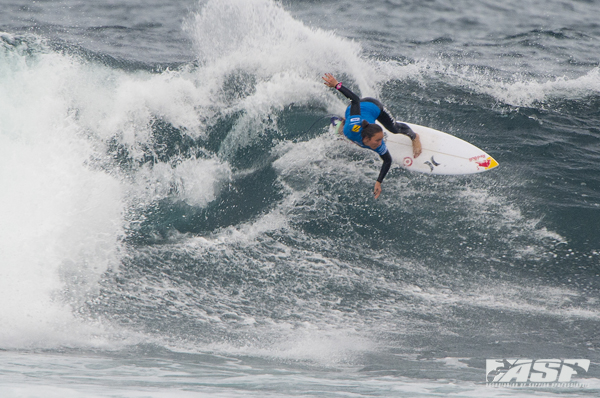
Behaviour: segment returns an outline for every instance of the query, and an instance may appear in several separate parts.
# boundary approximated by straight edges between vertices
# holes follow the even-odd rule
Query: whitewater
[[[396,397],[553,396],[594,397],[600,393],[600,127],[599,2],[521,1],[354,1],[190,0],[175,2],[119,0],[90,4],[74,0],[35,2],[9,0],[0,17],[0,397]],[[445,131],[483,148],[501,164],[495,170],[471,176],[429,176],[393,167],[385,180],[381,197],[374,201],[371,190],[381,164],[380,158],[328,132],[326,114],[343,114],[348,100],[322,84],[321,76],[329,71],[360,95],[380,98],[396,118]],[[486,359],[589,359],[589,369],[572,376],[578,387],[488,386]]]

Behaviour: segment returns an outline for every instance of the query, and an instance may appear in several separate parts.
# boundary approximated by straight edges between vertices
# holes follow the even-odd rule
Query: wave
[[[232,169],[227,160],[264,133],[263,117],[292,104],[315,103],[311,95],[318,91],[322,101],[326,99],[316,78],[334,56],[318,60],[339,45],[351,50],[347,59],[360,64],[360,59],[353,57],[359,47],[329,33],[308,28],[296,22],[279,6],[268,2],[233,2],[208,2],[199,14],[194,35],[198,44],[220,38],[220,33],[207,25],[206,21],[221,18],[222,7],[237,8],[238,23],[253,27],[242,36],[226,38],[231,45],[224,53],[219,45],[213,46],[210,62],[154,73],[148,70],[116,67],[114,63],[78,50],[59,48],[37,36],[17,36],[3,32],[0,50],[0,82],[5,94],[1,99],[2,180],[3,192],[1,199],[6,221],[2,234],[4,281],[2,314],[3,324],[2,345],[47,344],[65,329],[78,323],[72,311],[97,293],[99,281],[108,269],[119,269],[127,235],[152,214],[153,207],[164,199],[169,203],[183,202],[194,208],[202,208],[218,199],[222,187],[232,181]],[[267,52],[264,41],[279,39],[284,29],[289,41],[306,46],[303,53],[282,52],[284,45]],[[216,139],[217,131],[211,129],[223,119],[237,126]],[[271,24],[249,24],[253,11],[271,17]],[[250,76],[246,92],[233,84]],[[81,339],[94,339],[87,328]],[[263,69],[269,58],[272,69]],[[245,142],[243,135],[248,133],[252,136]]]
[[[0,177],[3,224],[0,234],[3,271],[0,316],[3,326],[0,338],[2,346],[37,344],[43,346],[75,340],[86,340],[94,328],[76,323],[70,304],[78,306],[98,290],[97,282],[108,268],[118,266],[119,249],[118,240],[122,233],[123,192],[119,181],[104,172],[87,168],[86,164],[95,153],[74,119],[64,84],[80,70],[78,65],[50,51],[44,51],[43,41],[3,36],[5,45],[0,50],[0,85],[4,88],[0,103]],[[67,338],[66,331],[74,333]]]
[[[388,84],[409,81],[431,86],[440,81],[512,104],[526,106],[555,97],[593,95],[598,70],[578,79],[538,83],[526,79],[507,83],[476,68],[446,67],[423,61],[403,64],[367,58],[357,43],[298,22],[278,3],[265,0],[205,1],[184,27],[196,45],[197,61],[167,69],[120,67],[111,60],[56,48],[40,37],[3,34],[0,50],[0,85],[7,93],[0,98],[0,203],[5,224],[0,232],[3,277],[0,283],[1,318],[0,347],[101,344],[142,335],[162,343],[209,347],[323,361],[331,355],[338,360],[370,350],[391,330],[457,330],[443,321],[454,305],[471,310],[483,307],[549,317],[559,297],[577,296],[568,288],[528,295],[520,273],[512,274],[515,263],[538,267],[567,245],[566,239],[520,208],[503,193],[519,179],[502,173],[486,182],[475,178],[429,179],[392,170],[384,198],[376,206],[369,200],[380,161],[326,133],[323,127],[309,133],[304,129],[323,113],[343,111],[346,103],[320,83],[321,73],[334,72],[364,95],[376,95]],[[574,299],[558,316],[597,319],[596,311]],[[67,335],[65,330],[78,330],[77,339]],[[496,304],[485,302],[490,297],[502,297]],[[338,342],[329,352],[321,348]]]
[[[415,81],[423,87],[434,85],[441,83],[475,94],[489,96],[499,103],[516,107],[538,107],[551,104],[590,99],[597,99],[600,92],[600,67],[591,68],[587,73],[577,77],[557,76],[535,77],[522,74],[514,74],[508,77],[493,68],[469,65],[449,65],[428,60],[418,60],[412,63],[389,61],[379,63],[376,68],[378,72],[388,80]]]

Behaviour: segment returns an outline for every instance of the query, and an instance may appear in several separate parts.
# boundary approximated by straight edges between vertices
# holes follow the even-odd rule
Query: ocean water
[[[600,1],[346,0],[180,0],[41,1],[5,0],[0,11],[0,397],[555,397],[594,397],[600,394]],[[362,96],[377,96],[397,118],[448,132],[481,147],[501,163],[495,170],[471,176],[428,176],[393,167],[384,182],[382,197],[374,201],[371,191],[380,167],[379,158],[328,133],[326,114],[341,114],[349,102],[320,81],[329,71]],[[589,370],[572,378],[580,386],[486,387],[486,359],[589,359]]]

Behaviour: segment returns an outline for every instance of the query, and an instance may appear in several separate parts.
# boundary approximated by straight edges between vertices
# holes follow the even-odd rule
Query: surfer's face
[[[363,143],[367,146],[372,149],[377,149],[382,143],[384,136],[382,131],[381,131],[377,133],[372,137],[368,138],[368,137],[363,140]]]

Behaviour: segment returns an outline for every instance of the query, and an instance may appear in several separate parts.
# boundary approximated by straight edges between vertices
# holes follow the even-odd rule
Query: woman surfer
[[[378,153],[383,161],[379,176],[375,184],[374,191],[375,200],[379,197],[381,190],[381,184],[391,166],[392,158],[383,140],[384,135],[381,128],[375,121],[379,121],[389,132],[396,134],[405,134],[411,138],[413,149],[413,157],[417,158],[421,153],[421,143],[418,135],[406,124],[395,122],[383,106],[381,102],[376,99],[367,97],[362,99],[344,86],[330,73],[326,73],[323,79],[326,85],[339,91],[352,101],[346,110],[343,128],[344,135],[359,146],[371,149]]]

